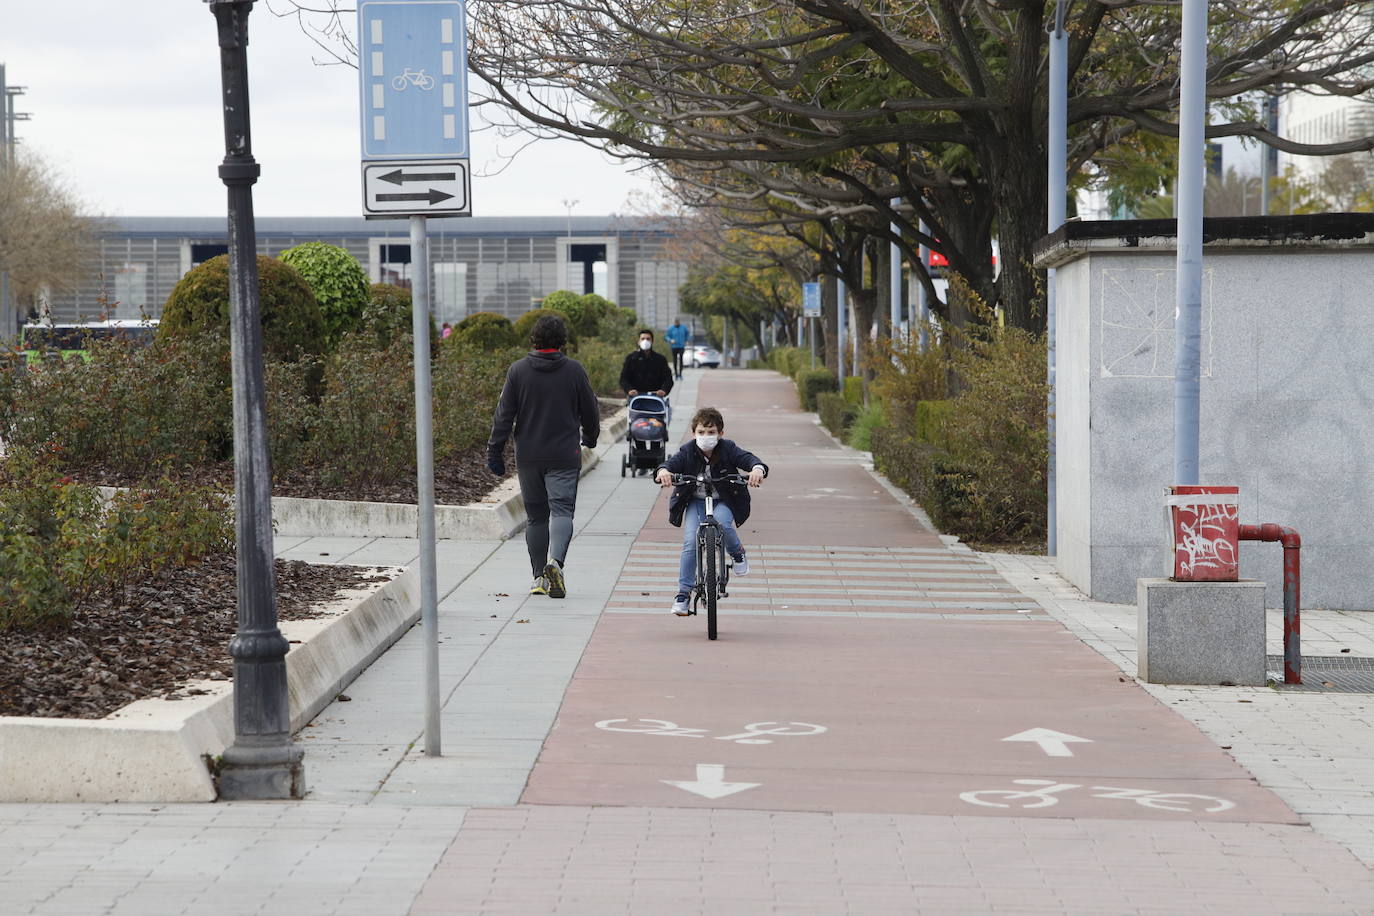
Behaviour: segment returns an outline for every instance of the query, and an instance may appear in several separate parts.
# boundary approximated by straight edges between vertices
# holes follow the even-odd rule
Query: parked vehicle
[[[158,324],[158,319],[110,319],[104,321],[70,324],[48,324],[38,323],[26,324],[21,328],[19,349],[23,352],[27,364],[31,365],[43,359],[46,353],[50,359],[89,358],[88,348],[92,342],[120,339],[142,344],[152,343]]]
[[[718,368],[722,361],[721,353],[709,345],[697,345],[692,348],[690,359],[692,367],[697,368],[703,367]]]

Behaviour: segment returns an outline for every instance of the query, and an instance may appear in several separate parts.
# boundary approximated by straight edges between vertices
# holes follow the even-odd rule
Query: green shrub
[[[545,315],[554,315],[561,318],[567,323],[567,316],[559,312],[549,309],[538,308],[528,311],[514,322],[513,329],[517,346],[530,347],[530,335],[536,322]],[[576,350],[578,338],[571,325],[568,329],[568,341],[567,350],[571,352]]]
[[[556,311],[563,315],[568,324],[569,330],[580,338],[597,336],[604,307],[611,305],[604,298],[590,294],[580,295],[568,290],[557,290],[544,297],[540,304],[540,309]]]
[[[477,312],[468,316],[458,323],[454,330],[454,336],[482,351],[503,350],[516,346],[517,340],[512,323],[505,316],[490,312]]]
[[[751,370],[760,369],[770,369],[772,368],[767,359],[752,358],[748,360],[747,359],[746,368]]]
[[[302,449],[301,459],[319,472],[320,478],[330,485],[371,483],[415,473],[415,419],[411,337],[397,337],[388,349],[376,350],[367,339],[349,334],[325,363],[323,389],[314,435]]]
[[[277,259],[258,256],[259,298],[265,355],[294,360],[302,354],[323,353],[325,330],[322,315],[308,284],[298,271]],[[219,255],[192,269],[175,286],[164,307],[157,334],[159,341],[181,336],[199,336],[216,331],[227,341],[229,332],[229,273],[227,255]]]
[[[322,242],[307,242],[284,251],[278,256],[281,262],[295,268],[310,287],[322,316],[327,346],[332,348],[344,333],[354,330],[360,322],[370,301],[370,285],[366,273],[356,258],[343,248]]]
[[[796,383],[803,410],[808,411],[815,411],[817,407],[816,396],[823,392],[835,392],[838,388],[837,380],[829,369],[817,369],[800,371],[796,377]]]
[[[619,380],[625,357],[631,351],[623,344],[597,338],[580,342],[576,357],[586,370],[593,389],[599,396],[610,397],[624,397],[619,385]]]
[[[357,322],[357,331],[372,338],[377,348],[382,349],[388,348],[398,335],[410,335],[412,331],[413,313],[411,290],[391,284],[376,283],[370,285],[368,302]]]
[[[915,404],[912,429],[912,434],[917,440],[950,452],[953,448],[953,441],[950,432],[951,421],[956,412],[956,401],[947,399],[932,401],[920,401]]]
[[[509,366],[528,352],[522,348],[510,347],[503,350],[482,350],[463,342],[443,348],[435,362],[432,382],[433,386],[435,445],[436,457],[441,458],[485,443],[490,434],[492,418],[504,384]]]
[[[872,438],[875,430],[886,424],[886,414],[880,403],[875,402],[860,412],[850,428],[846,440],[846,444],[853,448],[863,451],[873,451]]]
[[[799,371],[810,368],[810,351],[797,347],[776,347],[768,353],[768,365],[776,371],[794,378]]]
[[[864,402],[864,385],[863,378],[858,376],[851,376],[845,378],[843,391],[844,397],[851,405],[862,406]]]
[[[119,341],[103,342],[90,347],[90,361],[72,360],[24,373],[15,379],[20,402],[12,409],[4,434],[9,444],[19,449],[56,451],[67,469],[97,466],[139,479],[161,467],[187,467],[216,463],[232,455],[232,406],[229,353],[222,335],[212,330],[201,336],[160,338],[150,347]]]
[[[822,392],[816,395],[817,412],[823,425],[835,436],[842,439],[857,417],[859,410],[844,397],[835,392]]]

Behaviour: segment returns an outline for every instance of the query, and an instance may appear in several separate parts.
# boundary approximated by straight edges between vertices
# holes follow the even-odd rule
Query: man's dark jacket
[[[500,460],[513,429],[516,447],[517,466],[537,468],[579,468],[581,463],[580,445],[595,447],[600,427],[599,405],[584,368],[561,352],[533,352],[511,365],[495,414],[488,449],[488,460]]]
[[[709,460],[693,441],[686,443],[656,471],[663,468],[678,474],[698,475],[709,467],[709,476],[714,480],[724,475],[739,473],[747,474],[756,466],[763,466],[766,478],[769,467],[752,453],[740,447],[732,440],[720,438]],[[716,485],[721,501],[731,509],[737,528],[747,520],[751,512],[750,497],[747,485],[724,482]],[[687,507],[694,495],[696,487],[695,483],[675,486],[669,502],[669,520],[673,526],[680,527]]]
[[[619,382],[621,389],[627,393],[633,390],[643,393],[662,390],[666,393],[671,391],[673,384],[673,374],[666,359],[663,355],[652,349],[644,350],[637,349],[625,358]]]

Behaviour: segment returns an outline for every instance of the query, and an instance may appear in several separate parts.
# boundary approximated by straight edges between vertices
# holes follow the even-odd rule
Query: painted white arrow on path
[[[1092,739],[1088,739],[1044,728],[1035,728],[1001,739],[1002,741],[1029,742],[1037,743],[1048,756],[1061,757],[1071,757],[1075,755],[1067,745],[1071,743],[1093,743]]]
[[[724,782],[724,766],[717,764],[696,764],[696,781],[660,780],[665,783],[707,798],[716,799],[759,786],[759,783],[731,782]]]

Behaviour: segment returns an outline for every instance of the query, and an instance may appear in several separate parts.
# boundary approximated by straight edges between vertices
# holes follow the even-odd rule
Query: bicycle
[[[409,85],[413,85],[423,91],[428,91],[433,89],[435,85],[434,77],[426,73],[424,69],[414,71],[407,66],[402,73],[393,78],[391,84],[393,89],[397,91],[404,91]]]
[[[738,474],[728,474],[713,478],[706,474],[688,475],[674,473],[671,480],[674,485],[696,484],[705,501],[705,516],[696,533],[697,566],[696,581],[690,596],[688,615],[697,615],[699,605],[705,604],[708,640],[717,640],[717,604],[719,599],[728,597],[727,589],[731,562],[726,553],[722,525],[714,519],[714,503],[719,496],[717,488],[720,483],[748,484],[748,478]]]

